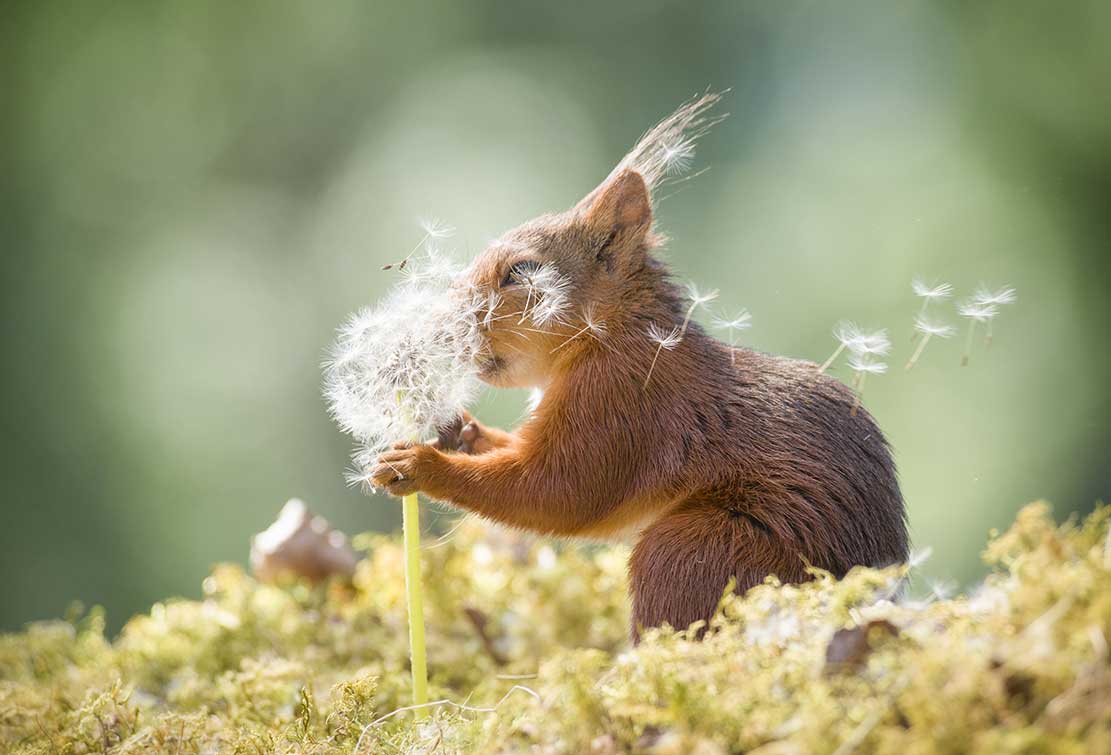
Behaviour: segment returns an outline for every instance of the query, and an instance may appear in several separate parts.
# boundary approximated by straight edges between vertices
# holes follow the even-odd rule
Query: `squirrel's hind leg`
[[[629,565],[632,600],[632,638],[637,643],[641,630],[666,623],[677,629],[684,629],[694,622],[711,618],[730,579],[735,578],[735,591],[740,595],[773,573],[786,582],[806,580],[805,564],[797,554],[752,515],[716,501],[707,501],[694,498],[681,504],[647,528],[634,548]]]

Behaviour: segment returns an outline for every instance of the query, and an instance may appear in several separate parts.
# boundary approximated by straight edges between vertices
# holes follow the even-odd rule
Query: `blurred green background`
[[[723,109],[733,114],[704,141],[695,165],[712,169],[660,204],[660,225],[674,238],[666,254],[680,275],[721,291],[723,309],[750,308],[755,325],[744,341],[763,350],[820,360],[833,349],[830,328],[840,317],[890,329],[895,343],[891,374],[869,381],[866,399],[895,446],[916,545],[934,547],[930,576],[967,583],[980,575],[978,554],[990,528],[1006,526],[1023,503],[1045,496],[1060,514],[1089,508],[1111,488],[1111,402],[1108,389],[1111,255],[1111,4],[1106,2],[840,3],[791,2],[397,3],[393,2],[7,3],[0,45],[4,105],[0,139],[2,480],[0,629],[62,613],[71,599],[106,605],[111,627],[168,594],[194,595],[212,562],[246,559],[249,535],[267,525],[285,499],[296,494],[348,532],[398,526],[398,505],[344,487],[349,442],[328,420],[319,390],[321,356],[345,314],[379,297],[392,279],[378,267],[403,255],[418,239],[417,217],[437,216],[458,226],[457,251],[471,255],[501,231],[540,212],[567,207],[595,185],[646,128],[706,86],[733,89]],[[915,302],[908,285],[913,275],[950,281],[965,295],[979,282],[1016,285],[1020,300],[1002,313],[990,352],[979,345],[968,368],[959,368],[959,339],[931,344],[917,370],[905,374]],[[490,423],[510,424],[521,414],[522,394],[491,391],[476,412]],[[430,513],[428,528],[443,527],[447,514]]]

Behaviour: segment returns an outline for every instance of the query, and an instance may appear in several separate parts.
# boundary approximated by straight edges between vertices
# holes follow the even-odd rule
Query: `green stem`
[[[413,704],[418,707],[428,703],[428,684],[420,553],[419,507],[418,494],[414,492],[403,497],[402,505],[403,521],[403,540],[405,560],[405,579],[413,695]],[[416,708],[415,715],[418,720],[428,717],[428,708]],[[398,390],[397,397],[398,404],[403,407],[402,392]],[[415,443],[420,441],[418,436],[411,439]]]
[[[413,493],[403,497],[403,530],[405,561],[405,575],[409,628],[410,649],[414,705],[424,705],[428,702],[427,679],[427,670],[420,556],[419,529],[419,508],[418,495]],[[429,715],[427,709],[419,708],[414,713],[421,720]]]

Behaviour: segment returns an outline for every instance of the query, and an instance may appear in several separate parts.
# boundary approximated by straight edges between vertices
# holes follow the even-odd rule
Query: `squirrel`
[[[731,579],[738,594],[774,575],[784,583],[809,580],[811,565],[842,577],[853,565],[886,566],[906,560],[908,540],[904,506],[889,445],[871,415],[857,406],[855,394],[841,382],[820,372],[815,364],[723,344],[690,320],[685,298],[655,253],[665,240],[654,228],[653,192],[713,122],[705,114],[720,96],[708,93],[688,103],[647,133],[597,188],[567,211],[541,216],[503,234],[472,262],[467,283],[497,304],[484,330],[491,356],[481,366],[481,379],[495,387],[539,387],[544,393],[533,411],[514,432],[488,427],[467,414],[432,443],[398,445],[380,455],[370,475],[373,484],[397,496],[418,492],[502,524],[550,536],[628,541],[633,544],[629,565],[633,642],[645,628],[666,624],[680,630],[711,618]],[[539,328],[515,315],[528,310],[532,290],[521,281],[540,266],[558,271],[581,323],[563,319]],[[673,334],[667,349],[647,334],[649,330]]]

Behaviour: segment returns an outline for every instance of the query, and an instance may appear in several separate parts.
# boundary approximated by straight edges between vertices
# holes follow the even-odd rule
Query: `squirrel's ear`
[[[640,173],[631,169],[624,169],[608,178],[580,203],[585,223],[592,234],[601,238],[606,249],[641,249],[652,225],[652,208],[647,186]],[[604,253],[598,250],[599,257]]]

